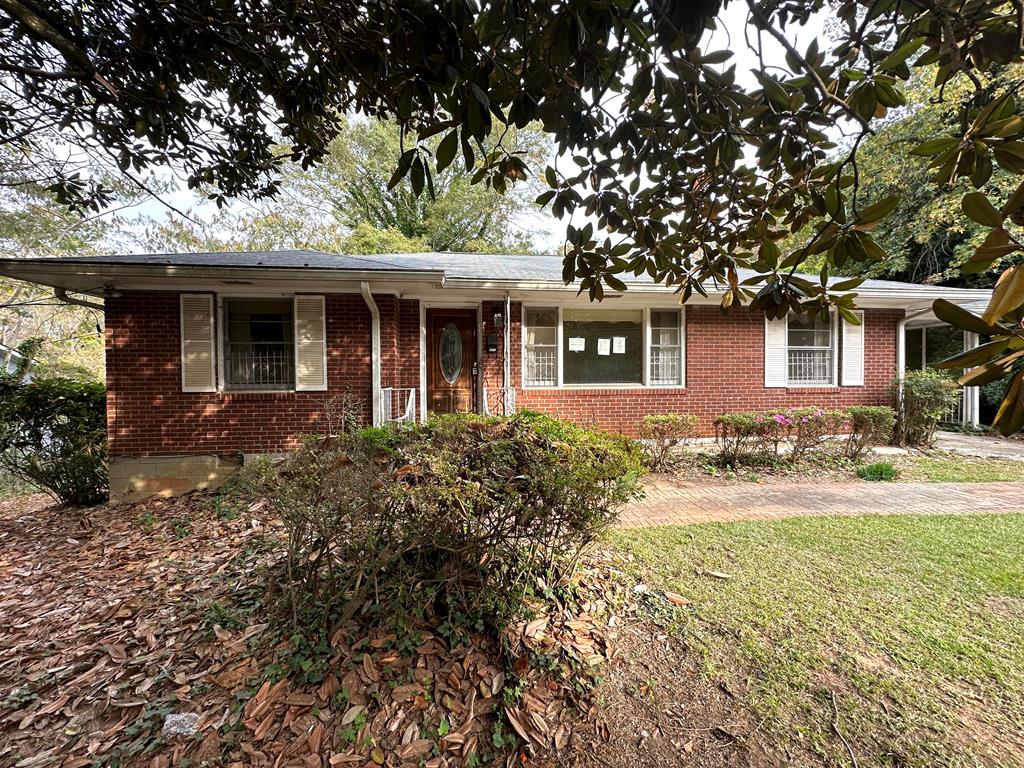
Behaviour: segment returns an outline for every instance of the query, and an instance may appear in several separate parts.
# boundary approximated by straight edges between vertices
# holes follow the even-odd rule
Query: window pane
[[[552,308],[545,308],[541,309],[535,308],[527,308],[526,313],[526,326],[531,327],[543,326],[552,327],[557,327],[557,310]]]
[[[654,347],[651,351],[651,385],[676,385],[681,384],[681,362],[680,349],[676,347]]]
[[[678,328],[679,324],[679,314],[678,310],[657,310],[651,312],[651,324],[653,328]]]
[[[788,347],[830,347],[832,338],[831,329],[831,318],[823,319],[817,316],[812,317],[792,315],[788,319]]]
[[[652,328],[651,333],[651,342],[653,346],[678,346],[679,342],[679,332],[678,328],[664,329],[666,328]]]
[[[225,384],[230,388],[251,389],[271,389],[292,388],[294,384],[294,357],[292,301],[287,299],[227,299],[224,305],[224,369]]]
[[[572,384],[642,383],[642,312],[625,310],[565,310],[563,314],[564,347],[562,353],[564,382]]]
[[[923,350],[924,328],[909,328],[905,330],[906,336],[906,359],[905,363],[907,371],[922,369],[924,367]]]
[[[527,345],[549,345],[554,346],[557,342],[557,328],[537,327],[527,327],[526,340]]]

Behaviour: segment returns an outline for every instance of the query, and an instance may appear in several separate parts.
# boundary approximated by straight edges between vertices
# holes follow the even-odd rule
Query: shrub
[[[934,441],[934,434],[941,419],[958,403],[960,396],[958,385],[945,374],[929,369],[910,371],[902,380],[896,378],[890,386],[895,406],[894,440],[897,444],[915,447],[931,447]]]
[[[898,473],[897,469],[890,463],[886,462],[880,462],[856,467],[856,473],[859,478],[869,481],[892,481],[897,477]]]
[[[849,434],[845,444],[845,455],[856,462],[868,448],[888,442],[892,437],[895,415],[893,409],[887,406],[852,406],[847,409]]]
[[[720,447],[720,456],[722,463],[732,466],[742,460],[766,454],[778,457],[778,448],[782,441],[788,437],[793,425],[793,419],[790,414],[782,412],[736,412],[721,415],[713,421],[716,432],[716,438]]]
[[[648,441],[654,467],[659,469],[665,467],[672,449],[686,442],[697,435],[699,419],[696,415],[680,413],[645,415],[640,427],[640,437]]]
[[[88,505],[101,502],[107,498],[108,486],[106,435],[105,389],[102,384],[57,378],[36,378],[28,383],[22,383],[12,376],[0,376],[0,464],[15,477],[50,492],[63,503]]]
[[[365,605],[396,599],[412,610],[505,617],[519,605],[533,574],[545,571],[557,574],[573,564],[583,548],[614,523],[619,506],[637,494],[639,476],[644,472],[644,455],[633,442],[582,428],[528,411],[511,417],[441,416],[420,425],[379,427],[349,435],[310,438],[285,462],[271,495],[283,517],[289,535],[289,580],[327,618],[346,618]]]
[[[840,433],[847,423],[848,416],[846,412],[838,410],[826,410],[819,408],[804,408],[796,410],[789,414],[792,423],[793,443],[791,458],[797,461],[810,451],[819,449],[825,441]]]

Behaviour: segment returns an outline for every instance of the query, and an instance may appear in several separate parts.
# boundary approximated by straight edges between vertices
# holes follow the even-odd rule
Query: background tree
[[[968,177],[941,186],[930,183],[934,172],[927,160],[914,153],[919,146],[931,138],[956,129],[960,112],[975,96],[970,81],[959,81],[946,88],[942,100],[933,100],[934,67],[915,74],[907,86],[907,106],[893,114],[862,142],[857,159],[861,195],[870,202],[898,196],[898,203],[871,233],[886,255],[880,260],[850,260],[834,271],[839,274],[953,286],[992,288],[1002,268],[1016,259],[1000,259],[979,272],[962,273],[988,234],[988,229],[964,215],[960,201],[972,188]],[[1014,174],[997,166],[983,188],[986,193],[1006,197],[1018,186]],[[1014,64],[986,77],[987,88],[1002,87],[1024,76],[1024,67]],[[825,260],[820,257],[806,267],[820,268]]]
[[[41,373],[97,380],[103,376],[103,340],[100,332],[101,312],[57,301],[51,290],[0,276],[0,343],[13,349],[33,338],[41,342],[35,349],[35,363]],[[118,223],[113,216],[80,216],[57,202],[53,194],[17,176],[15,165],[5,153],[0,152],[0,249],[4,256],[24,257],[46,255],[86,255],[96,253],[108,242]],[[112,180],[110,186],[116,188],[127,204],[137,202],[138,196]]]
[[[438,251],[469,252],[529,252],[537,249],[525,228],[546,218],[532,201],[545,188],[540,179],[526,180],[502,194],[493,188],[472,182],[473,173],[454,163],[433,176],[433,195],[416,193],[409,178],[390,185],[395,159],[402,153],[402,133],[396,124],[377,121],[347,120],[322,163],[307,170],[294,166],[284,169],[276,196],[271,200],[225,209],[211,218],[191,220],[177,216],[144,224],[139,238],[141,246],[151,251],[266,250],[300,248],[351,253]],[[512,129],[503,141],[538,165],[545,163],[553,150],[543,133],[529,127],[522,130]],[[436,153],[440,138],[425,142]]]

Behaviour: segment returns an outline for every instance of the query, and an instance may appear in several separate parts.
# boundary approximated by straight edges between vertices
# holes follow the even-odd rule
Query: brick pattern
[[[365,422],[369,416],[370,386],[370,313],[359,294],[328,294],[325,305],[328,367],[328,391],[321,392],[227,393],[182,393],[181,383],[179,298],[177,293],[153,292],[127,292],[106,302],[106,335],[109,449],[112,456],[132,456],[280,452],[294,446],[299,435],[315,430],[326,400],[348,391],[361,402],[360,417]]]
[[[865,381],[863,386],[768,388],[764,387],[764,320],[761,314],[740,310],[724,316],[717,307],[692,305],[686,308],[686,386],[682,388],[521,388],[517,396],[517,406],[546,412],[556,416],[636,437],[643,415],[673,411],[695,413],[701,417],[701,433],[713,435],[712,419],[727,411],[816,406],[835,408],[858,404],[887,404],[889,384],[896,372],[896,324],[904,313],[896,310],[865,310]],[[520,348],[521,312],[513,311],[513,360]],[[515,386],[520,386],[520,366],[514,366]]]
[[[946,514],[991,513],[1024,509],[1024,484],[1011,482],[989,483],[890,483],[846,482],[785,484],[723,483],[703,483],[685,482],[664,476],[653,476],[645,482],[645,497],[629,504],[620,516],[619,527],[630,528],[722,522],[773,520],[797,516],[892,514]]]

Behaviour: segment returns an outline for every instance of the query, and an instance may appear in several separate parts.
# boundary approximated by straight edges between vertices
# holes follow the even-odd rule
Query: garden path
[[[805,482],[759,483],[739,481],[726,483],[717,480],[706,482],[683,481],[662,475],[653,475],[645,481],[645,497],[629,504],[620,517],[619,527],[632,528],[714,522],[731,522],[753,520],[771,520],[800,516],[891,514],[959,514],[1005,512],[1024,512],[1024,482],[966,483],[886,482]]]

